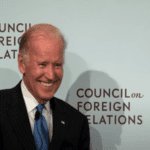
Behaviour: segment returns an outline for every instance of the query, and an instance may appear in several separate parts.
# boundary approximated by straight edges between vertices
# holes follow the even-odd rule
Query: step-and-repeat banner
[[[22,2],[18,0],[0,1],[0,85],[0,89],[6,89],[14,87],[22,78],[18,68],[17,58],[19,43],[22,35],[27,29],[36,24],[41,23],[48,23],[58,27],[63,34],[67,42],[67,47],[65,51],[64,78],[61,85],[55,96],[62,99],[74,107],[87,116],[89,122],[91,139],[91,149],[96,150],[150,150],[150,100],[149,96],[150,84],[150,11],[150,1],[144,0],[89,0],[78,0],[74,1],[66,0],[62,0],[28,1]]]

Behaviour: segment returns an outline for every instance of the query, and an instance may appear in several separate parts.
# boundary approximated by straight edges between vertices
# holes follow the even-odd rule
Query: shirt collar
[[[26,104],[27,112],[30,113],[33,109],[37,108],[35,107],[38,106],[39,103],[37,101],[33,96],[28,90],[24,83],[23,79],[21,82],[21,89],[25,103]],[[45,108],[50,112],[50,102],[48,101],[45,105],[44,103]]]

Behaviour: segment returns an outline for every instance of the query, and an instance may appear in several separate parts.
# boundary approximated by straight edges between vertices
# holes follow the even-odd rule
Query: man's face
[[[25,76],[23,76],[24,82],[27,88],[30,92],[36,99],[39,103],[43,103],[42,99],[49,100],[51,99],[59,87],[61,83],[63,76],[63,51],[62,51],[60,46],[60,42],[57,38],[45,36],[39,36],[41,37],[37,37],[30,39],[29,52],[29,60],[27,64],[20,65],[19,67],[20,71],[24,74],[25,72]]]

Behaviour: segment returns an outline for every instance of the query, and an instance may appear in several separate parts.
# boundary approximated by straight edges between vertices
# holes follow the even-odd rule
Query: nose
[[[55,79],[55,71],[53,66],[51,65],[50,65],[45,68],[46,70],[45,69],[45,74],[46,78],[52,81]]]

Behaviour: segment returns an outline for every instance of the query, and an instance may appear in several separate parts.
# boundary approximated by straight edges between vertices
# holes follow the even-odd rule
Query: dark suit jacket
[[[10,149],[19,150],[36,150],[36,147],[34,141],[34,137],[33,137],[27,113],[20,86],[20,82],[17,86],[11,89],[5,90],[1,90],[0,93],[0,139],[1,137],[0,144],[0,150],[12,150]],[[50,102],[53,114],[53,137],[51,142],[49,145],[49,149],[52,150],[76,150],[89,149],[89,132],[88,121],[86,117],[78,111],[65,102],[54,97],[50,100]],[[65,124],[62,124],[61,121],[65,121]]]

